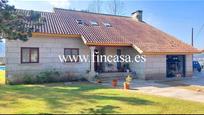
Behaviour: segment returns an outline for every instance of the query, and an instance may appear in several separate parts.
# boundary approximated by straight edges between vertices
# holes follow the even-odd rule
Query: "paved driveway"
[[[200,73],[196,73],[196,76],[189,78],[177,81],[160,82],[152,81],[148,81],[140,80],[136,79],[132,81],[131,86],[131,90],[150,94],[155,95],[170,97],[176,98],[193,101],[202,102],[204,103],[204,72]],[[118,88],[123,88],[123,82],[125,81],[119,81],[119,85]],[[111,85],[111,83],[103,83],[103,85]]]
[[[194,76],[192,77],[195,79],[184,81],[185,82],[188,84],[195,85],[203,86],[204,88],[204,69],[203,71],[199,73],[200,72],[194,72]]]

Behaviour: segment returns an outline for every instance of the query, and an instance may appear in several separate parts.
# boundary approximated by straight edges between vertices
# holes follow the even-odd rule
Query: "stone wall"
[[[105,54],[106,56],[111,55],[112,56],[116,55],[117,51],[117,49],[122,49],[119,47],[105,47]],[[109,63],[113,65],[114,66],[108,66],[108,63],[110,62],[105,62],[105,71],[117,71],[117,63],[111,62],[113,63]]]
[[[146,58],[147,60],[145,64],[145,79],[148,80],[162,80],[167,79],[166,74],[166,55],[147,55]],[[185,59],[186,63],[185,61],[186,66],[185,71],[186,77],[192,77],[193,72],[192,65],[192,55],[186,55],[186,61]]]
[[[130,68],[132,73],[136,73],[136,76],[133,76],[139,78],[144,79],[144,63],[138,63],[134,61],[135,56],[139,54],[136,50],[131,47],[106,47],[105,50],[105,54],[108,55],[113,55],[111,56],[117,55],[117,49],[121,49],[121,55],[130,55],[133,62],[129,63]],[[117,71],[117,63],[112,62],[113,67],[112,68],[112,70]],[[111,68],[106,65],[105,68],[106,72],[107,71],[111,70]],[[122,66],[126,63],[121,63],[121,67]]]
[[[145,79],[148,80],[156,80],[165,79],[166,77],[166,55],[146,55],[145,71]]]
[[[137,63],[134,59],[136,55],[140,55],[139,54],[135,49],[131,48],[127,48],[125,49],[124,50],[124,51],[126,55],[130,55],[133,62],[129,63],[132,73],[135,73],[136,75],[133,74],[135,78],[144,79],[145,79],[144,68],[145,70],[144,66],[145,68],[144,64],[145,66],[145,62],[143,62]]]
[[[90,51],[89,47],[85,45],[81,39],[73,38],[45,38],[47,37],[39,38],[34,37],[30,39],[26,42],[11,40],[6,40],[6,65],[7,71],[6,69],[8,79],[11,81],[19,80],[24,74],[36,74],[43,71],[50,70],[54,69],[63,73],[71,74],[77,77],[88,77],[87,73],[90,69],[90,63],[88,62],[68,63],[64,63],[60,62],[58,55],[64,55],[64,48],[79,48],[79,54],[90,55]],[[137,78],[149,80],[149,79],[153,80],[157,80],[166,79],[166,55],[146,55],[146,63],[138,63],[134,61],[131,63],[129,63],[132,72],[135,73]],[[21,64],[20,55],[21,47],[39,47],[39,63]],[[117,55],[117,49],[121,49],[123,55],[130,55],[132,60],[138,53],[136,50],[130,47],[105,47],[105,55]],[[188,77],[192,76],[192,55],[186,55],[186,76]],[[117,70],[117,63],[113,63],[114,66],[114,70]],[[109,70],[109,68],[105,67],[106,70]]]
[[[192,61],[192,55],[186,55],[186,77],[192,77],[193,73],[193,67],[192,63],[193,59]]]
[[[30,38],[29,40],[25,42],[12,40],[7,40],[6,43],[6,59],[7,75],[8,79],[12,80],[13,77],[18,74],[29,73],[40,73],[38,72],[54,69],[61,72],[72,72],[79,76],[85,75],[87,72],[87,70],[90,70],[90,63],[86,62],[70,63],[64,63],[60,62],[58,55],[64,55],[64,48],[79,48],[79,54],[89,55],[90,53],[90,49],[85,45],[84,44],[82,40],[77,38]],[[35,63],[21,64],[20,55],[21,47],[39,47],[39,63]]]

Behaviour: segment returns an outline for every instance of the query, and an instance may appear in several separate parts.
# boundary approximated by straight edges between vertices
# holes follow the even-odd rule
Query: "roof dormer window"
[[[99,26],[99,24],[95,21],[90,21],[91,25],[94,26]]]
[[[111,27],[113,26],[109,23],[105,22],[103,23],[105,27]]]
[[[76,20],[78,24],[83,25],[85,25],[85,22],[83,20],[77,19],[79,20]]]

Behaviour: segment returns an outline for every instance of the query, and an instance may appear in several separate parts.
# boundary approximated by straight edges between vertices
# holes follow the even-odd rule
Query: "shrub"
[[[61,75],[60,74],[58,71],[54,70],[47,70],[49,71],[40,72],[37,76],[36,74],[36,79],[37,83],[47,83],[56,81],[56,77]]]
[[[72,72],[67,72],[63,73],[64,74],[60,77],[60,81],[64,82],[65,81],[76,81],[77,80],[77,76]]]
[[[35,77],[34,79],[35,76],[31,74],[25,74],[23,78],[23,82],[26,84],[32,84],[36,82]]]
[[[12,76],[8,77],[7,76],[6,82],[7,84],[14,85],[23,83],[23,75],[18,73],[19,74],[13,74]]]
[[[83,75],[71,72],[63,72],[61,73],[57,71],[54,68],[53,70],[49,70],[43,71],[39,73],[32,73],[34,74],[27,73],[21,74],[17,74],[12,77],[8,79],[7,78],[7,83],[12,84],[23,84],[21,83],[30,84],[39,83],[39,84],[43,83],[58,82],[76,81],[86,81],[88,80],[83,77],[84,75],[83,73]]]
[[[72,72],[62,72],[61,76],[59,77],[59,81],[62,82],[68,82],[72,81],[70,82],[76,81],[74,82],[80,81],[84,82],[88,80],[87,79],[83,77],[87,75],[86,74],[82,74],[84,75]]]

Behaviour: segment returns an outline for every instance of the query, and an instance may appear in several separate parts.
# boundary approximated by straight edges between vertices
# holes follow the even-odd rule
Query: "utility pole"
[[[192,27],[192,32],[191,41],[193,47],[194,45],[194,29]]]
[[[194,45],[194,29],[192,27],[192,34],[191,38],[192,48]],[[192,53],[192,62],[194,59],[194,55]],[[193,66],[192,68],[194,69]]]

